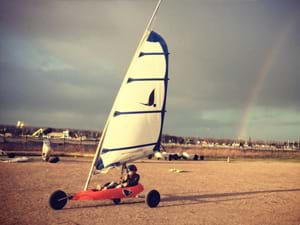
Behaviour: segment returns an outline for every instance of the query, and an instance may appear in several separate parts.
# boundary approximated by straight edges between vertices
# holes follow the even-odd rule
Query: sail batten
[[[156,55],[166,55],[170,53],[158,52],[142,52],[139,54],[139,58],[140,57],[151,55],[153,56]]]
[[[156,142],[154,143],[144,144],[133,146],[129,146],[120,148],[108,149],[104,149],[102,150],[102,154],[107,153],[105,152],[118,151],[133,149],[136,149],[144,147],[153,146],[157,144]]]
[[[170,80],[167,78],[128,78],[128,79],[127,83],[141,81],[161,81]]]
[[[116,111],[114,115],[116,118],[116,116],[125,115],[140,114],[156,113],[161,113],[166,111],[156,110],[150,110],[148,111],[136,111],[122,112]]]

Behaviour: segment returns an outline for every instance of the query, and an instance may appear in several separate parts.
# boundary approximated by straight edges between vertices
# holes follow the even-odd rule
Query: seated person
[[[115,182],[109,182],[104,185],[100,190],[104,190],[113,188],[128,187],[136,186],[138,184],[140,177],[138,173],[137,175],[137,168],[136,166],[132,164],[133,165],[129,165],[127,168],[128,171],[126,179],[122,181],[119,184]]]

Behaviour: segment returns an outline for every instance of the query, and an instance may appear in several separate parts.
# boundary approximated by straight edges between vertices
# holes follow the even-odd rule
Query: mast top
[[[158,10],[162,1],[163,0],[159,0],[153,13],[147,26],[145,31],[151,31],[151,29],[154,23]]]

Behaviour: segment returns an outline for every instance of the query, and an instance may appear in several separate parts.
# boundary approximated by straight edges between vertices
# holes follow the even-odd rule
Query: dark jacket
[[[127,183],[127,187],[131,187],[137,185],[139,181],[140,177],[139,174],[136,173],[134,174],[130,177],[128,174],[127,177],[123,182],[123,183]]]

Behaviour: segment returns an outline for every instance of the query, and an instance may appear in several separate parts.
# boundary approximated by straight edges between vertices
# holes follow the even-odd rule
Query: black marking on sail
[[[164,78],[128,78],[127,83],[138,81],[166,81],[170,79],[166,78],[168,79]]]
[[[140,114],[155,113],[162,113],[167,111],[159,110],[149,110],[147,111],[129,111],[125,112],[115,111],[114,116],[114,117],[122,115],[135,114]]]
[[[140,145],[130,146],[117,148],[107,149],[106,148],[102,149],[102,153],[101,151],[102,154],[113,151],[120,151],[133,149],[140,148],[148,147],[154,145],[156,145],[156,141],[155,143],[142,144]]]
[[[139,57],[145,56],[148,55],[167,55],[170,53],[158,52],[140,52]]]
[[[153,89],[149,96],[148,101],[148,103],[139,103],[146,106],[151,106],[156,107],[156,104],[154,103],[155,99],[155,89]]]

